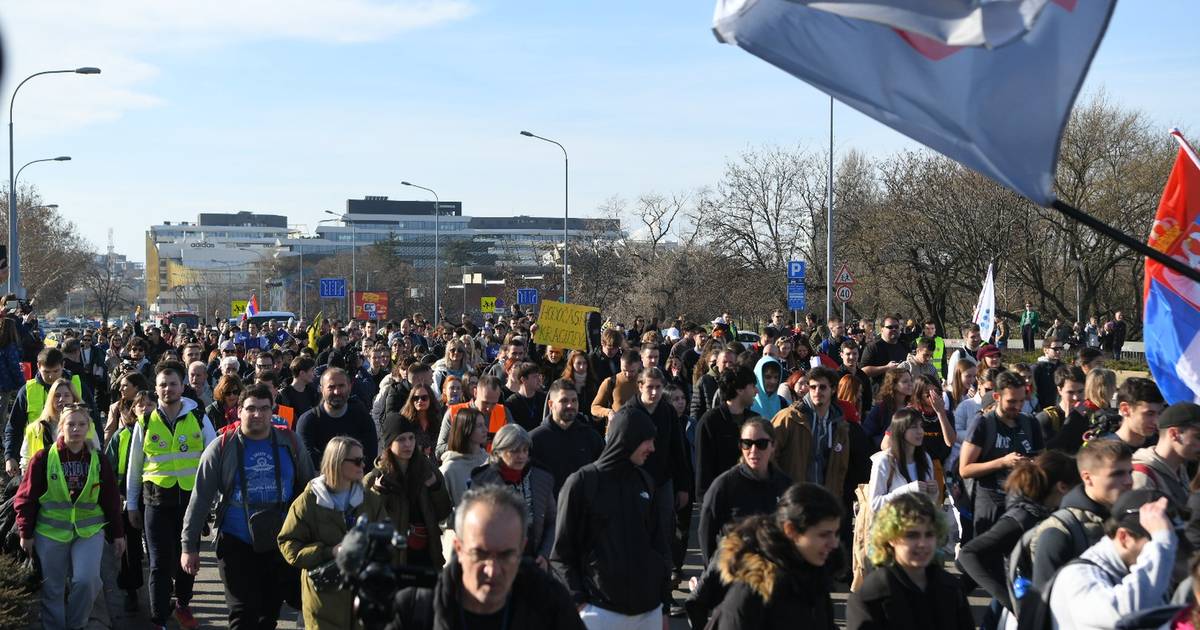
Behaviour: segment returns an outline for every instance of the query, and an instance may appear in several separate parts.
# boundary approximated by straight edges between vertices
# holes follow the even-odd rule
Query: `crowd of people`
[[[436,587],[409,587],[395,594],[395,628],[665,628],[672,615],[718,630],[836,626],[831,592],[848,587],[847,628],[1109,628],[1128,615],[1159,614],[1170,628],[1192,628],[1197,621],[1193,553],[1200,541],[1200,405],[1166,404],[1152,379],[1118,376],[1103,365],[1114,353],[1047,335],[1036,361],[1018,362],[971,323],[952,344],[932,321],[920,326],[893,315],[849,322],[810,315],[795,323],[779,309],[752,334],[740,333],[730,312],[707,323],[606,322],[586,350],[538,345],[536,320],[530,315],[436,323],[417,314],[399,321],[230,322],[173,328],[135,320],[119,329],[67,331],[57,340],[42,339],[28,312],[0,317],[0,390],[11,400],[3,442],[15,546],[41,565],[41,621],[46,628],[83,628],[96,601],[118,596],[123,614],[138,615],[141,588],[148,588],[149,620],[157,626],[198,627],[191,605],[202,552],[214,549],[231,628],[274,628],[285,603],[301,612],[305,628],[358,628],[353,592],[332,577],[343,539],[359,520],[390,523],[401,540],[394,561],[440,575]],[[683,571],[693,528],[705,570],[687,580]],[[978,620],[966,599],[980,587],[992,601]],[[1175,596],[1178,608],[1151,611]]]

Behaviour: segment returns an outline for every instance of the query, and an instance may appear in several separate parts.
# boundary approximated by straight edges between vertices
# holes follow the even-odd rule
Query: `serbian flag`
[[[719,41],[734,44],[827,93],[860,112],[1046,206],[1054,202],[1053,183],[1060,138],[1079,89],[1114,8],[1114,0],[790,0],[717,0],[713,29]]]
[[[1146,259],[1144,293],[1144,336],[1147,361],[1154,377],[1167,401],[1172,404],[1182,401],[1200,402],[1200,285],[1166,268],[1160,263]],[[1173,169],[1166,184],[1148,241],[1149,246],[1200,270],[1200,158],[1178,130],[1170,132],[1180,146]]]
[[[247,318],[252,317],[257,315],[259,311],[256,293],[252,295],[247,304],[243,315]]]

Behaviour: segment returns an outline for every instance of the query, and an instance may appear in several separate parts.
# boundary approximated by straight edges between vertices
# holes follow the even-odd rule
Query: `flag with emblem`
[[[1073,104],[1115,6],[1113,0],[775,0],[717,0],[713,30],[720,41],[736,45],[829,94],[858,111],[1048,207],[1054,200],[1052,188],[1060,138]]]
[[[1200,402],[1200,283],[1189,279],[1153,260],[1147,259],[1145,263],[1144,298],[1144,333],[1146,357],[1152,374],[1167,401],[1172,404],[1182,401]],[[1174,166],[1166,184],[1148,241],[1151,247],[1185,263],[1193,269],[1200,269],[1200,157],[1177,129],[1171,131],[1179,146]]]
[[[979,325],[981,338],[986,341],[990,340],[995,326],[995,294],[993,272],[993,265],[989,264],[986,277],[973,314],[972,322]]]

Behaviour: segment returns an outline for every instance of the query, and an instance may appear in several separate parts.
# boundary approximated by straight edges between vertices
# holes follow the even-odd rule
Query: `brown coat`
[[[813,452],[812,409],[808,407],[806,398],[779,411],[772,420],[776,433],[775,461],[782,471],[796,483],[807,482],[809,462]],[[842,496],[844,482],[849,466],[850,445],[849,438],[849,428],[836,404],[830,404],[830,419],[833,424],[833,445],[829,454],[823,486],[836,496]]]
[[[617,375],[607,378],[602,382],[591,406],[591,414],[598,420],[602,418],[606,421],[611,415],[628,401],[636,398],[638,394],[637,383],[626,379],[623,374],[619,373]]]
[[[434,486],[426,486],[423,480],[416,480],[419,489],[416,503],[419,507],[421,513],[420,517],[426,529],[429,554],[433,562],[432,568],[440,570],[445,566],[442,545],[442,531],[439,525],[452,513],[453,506],[444,477],[438,469],[430,466],[429,471],[436,479]],[[385,475],[377,462],[377,467],[363,479],[363,485],[379,493],[386,512],[396,531],[404,535],[408,533],[412,520],[411,510],[413,505],[404,491],[404,484],[397,475],[387,486],[382,486],[377,482]],[[407,550],[400,550],[397,554],[399,562],[407,562]]]

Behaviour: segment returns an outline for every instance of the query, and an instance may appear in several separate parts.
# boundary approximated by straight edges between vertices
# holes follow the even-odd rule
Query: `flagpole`
[[[1200,283],[1200,269],[1195,269],[1190,267],[1182,261],[1177,260],[1139,240],[1056,198],[1050,206],[1067,217],[1088,227],[1100,234],[1127,247],[1137,253],[1162,264],[1172,270],[1195,282]]]
[[[833,215],[834,211],[833,200],[833,127],[834,99],[830,95],[829,146],[827,217],[826,275],[826,309],[825,318],[827,323],[832,316],[833,284],[834,264],[834,241],[833,228],[834,222]]]

